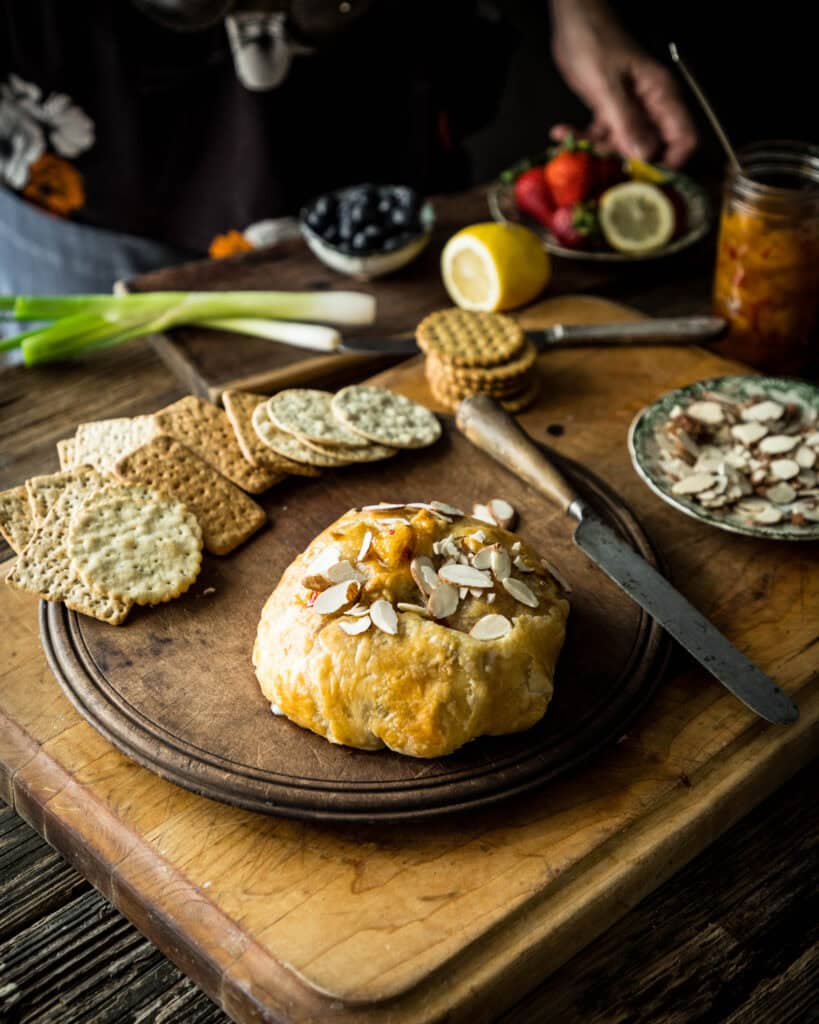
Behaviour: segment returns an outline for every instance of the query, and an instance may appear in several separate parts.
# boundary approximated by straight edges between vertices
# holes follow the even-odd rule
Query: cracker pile
[[[462,399],[477,393],[485,393],[496,399],[511,413],[525,409],[536,397],[540,386],[536,366],[537,352],[519,325],[509,317],[499,314],[467,311],[454,308],[432,313],[421,322],[416,333],[418,345],[426,355],[426,373],[434,398],[453,411]]]
[[[405,397],[378,388],[348,387],[336,394],[307,389],[290,389],[269,397],[236,391],[224,393],[225,411],[192,395],[149,415],[79,424],[75,436],[57,442],[60,472],[39,476],[0,494],[0,533],[18,555],[6,579],[9,584],[111,624],[122,624],[133,604],[161,604],[187,591],[199,574],[202,548],[215,555],[228,554],[266,524],[266,512],[252,497],[290,475],[319,476],[320,470],[391,457],[400,449],[431,445],[440,435],[441,427],[435,415]]]

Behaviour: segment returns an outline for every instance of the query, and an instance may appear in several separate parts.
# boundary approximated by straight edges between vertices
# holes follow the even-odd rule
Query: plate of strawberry
[[[525,160],[504,171],[488,193],[490,209],[495,220],[522,223],[538,232],[551,254],[574,258],[622,262],[654,258],[680,251],[706,236],[712,224],[711,205],[703,188],[689,177],[656,164],[621,157],[596,146],[589,140],[570,131],[553,147],[537,157]]]

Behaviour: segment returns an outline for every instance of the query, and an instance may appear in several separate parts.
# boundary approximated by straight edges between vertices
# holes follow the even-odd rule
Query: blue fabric
[[[189,254],[146,239],[79,224],[47,214],[5,189],[0,188],[0,294],[58,294],[110,292],[115,282],[145,272],[178,263],[190,258]],[[0,322],[0,336],[6,337],[26,329],[28,325],[6,320]],[[16,353],[7,353],[5,361],[16,361]]]

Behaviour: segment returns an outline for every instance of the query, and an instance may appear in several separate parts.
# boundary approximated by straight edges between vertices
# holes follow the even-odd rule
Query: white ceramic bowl
[[[421,231],[399,248],[389,251],[376,251],[360,255],[344,252],[336,245],[329,243],[306,223],[308,207],[301,209],[299,220],[301,232],[311,250],[318,259],[333,270],[363,281],[374,279],[396,271],[416,258],[429,242],[435,222],[435,214],[431,203],[425,200],[420,210]],[[333,193],[337,200],[343,196],[347,188]]]

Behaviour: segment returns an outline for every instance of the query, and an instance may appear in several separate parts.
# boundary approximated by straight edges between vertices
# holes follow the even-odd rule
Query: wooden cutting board
[[[637,410],[664,390],[742,368],[699,349],[552,351],[541,359],[545,385],[538,405],[521,417],[531,435],[590,468],[636,510],[678,587],[735,642],[794,696],[801,708],[800,722],[788,728],[766,727],[680,653],[650,704],[616,744],[575,774],[467,817],[377,826],[307,823],[263,815],[207,800],[162,780],[119,753],[78,715],[51,675],[39,644],[36,601],[5,588],[0,594],[0,763],[0,792],[149,936],[238,1020],[371,1022],[482,1021],[514,1002],[783,782],[819,750],[819,650],[815,610],[819,605],[819,546],[777,544],[730,536],[675,513],[650,493],[631,470],[625,448],[626,429]],[[533,320],[602,320],[631,314],[606,302],[566,298],[543,305]],[[427,393],[417,365],[391,369],[384,382],[419,397]],[[203,659],[191,671],[191,686],[208,667]],[[160,690],[163,644],[155,652]]]
[[[430,817],[454,808],[472,812],[571,770],[620,736],[655,691],[670,646],[663,631],[590,562],[571,541],[572,522],[468,442],[447,417],[442,438],[430,449],[404,453],[382,464],[352,466],[315,480],[295,478],[270,493],[266,503],[273,525],[227,559],[207,557],[196,584],[184,597],[156,609],[134,609],[127,628],[117,630],[56,605],[43,605],[42,636],[50,664],[73,704],[116,747],[162,776],[203,794],[258,811],[322,821],[404,821]],[[467,508],[501,494],[519,511],[521,534],[572,583],[572,613],[556,681],[556,697],[543,720],[533,729],[505,737],[486,737],[443,759],[419,760],[384,751],[362,752],[331,744],[268,710],[249,662],[260,611],[275,581],[323,528],[350,507],[383,501],[444,500]],[[608,523],[656,565],[654,553],[633,516],[617,497],[586,471],[566,466],[573,481]],[[593,632],[599,642],[589,646],[586,638]]]

